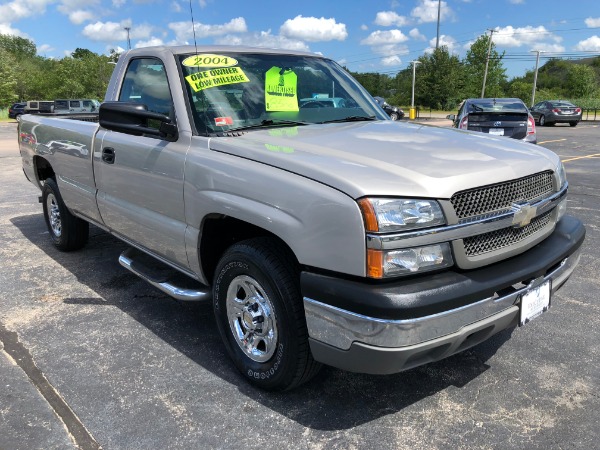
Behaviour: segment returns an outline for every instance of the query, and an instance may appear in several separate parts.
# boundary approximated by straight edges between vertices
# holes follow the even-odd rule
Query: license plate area
[[[550,308],[551,304],[551,282],[548,280],[540,285],[529,290],[521,295],[520,318],[519,326],[522,326],[534,319]]]
[[[492,135],[504,136],[504,129],[502,128],[490,128],[489,130],[489,134]]]

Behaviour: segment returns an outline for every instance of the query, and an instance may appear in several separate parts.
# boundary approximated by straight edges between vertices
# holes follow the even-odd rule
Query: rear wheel
[[[44,216],[52,241],[57,248],[62,251],[70,251],[80,249],[86,244],[89,234],[89,223],[71,214],[64,203],[61,195],[55,180],[50,178],[45,181],[42,192],[43,208]]]
[[[568,124],[572,127],[576,127],[578,124],[578,122],[571,122]]]
[[[271,390],[286,390],[291,389],[307,381],[317,373],[320,365],[313,360],[309,347],[306,323],[300,290],[297,264],[284,246],[270,238],[255,238],[235,244],[225,252],[217,267],[213,289],[213,304],[216,321],[226,349],[238,369],[247,380],[261,388]]]

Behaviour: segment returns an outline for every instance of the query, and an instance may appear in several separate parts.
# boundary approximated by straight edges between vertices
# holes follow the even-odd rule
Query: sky
[[[522,75],[535,67],[536,50],[540,50],[540,65],[550,57],[575,58],[600,55],[600,0],[594,0],[418,0],[106,0],[0,0],[0,33],[20,36],[33,40],[40,56],[54,58],[68,56],[77,48],[85,48],[98,53],[108,53],[112,48],[120,51],[128,47],[128,27],[130,48],[157,45],[194,44],[193,19],[197,45],[210,44],[245,45],[303,50],[324,54],[356,72],[378,72],[392,75],[410,66],[410,62],[435,48],[437,37],[438,4],[441,4],[440,15],[439,44],[448,46],[450,51],[463,58],[471,43],[478,37],[493,30],[493,40],[499,52],[505,52],[504,66],[510,78]]]

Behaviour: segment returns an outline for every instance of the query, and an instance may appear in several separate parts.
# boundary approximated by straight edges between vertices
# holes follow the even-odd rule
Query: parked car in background
[[[58,99],[54,101],[54,112],[58,114],[81,113],[90,113],[97,112],[100,104],[98,100],[88,99]]]
[[[540,126],[553,126],[557,123],[569,123],[570,127],[575,127],[582,118],[582,109],[567,101],[559,100],[551,100],[549,101],[543,101],[536,104],[529,110],[531,114]]]
[[[457,114],[448,115],[447,118],[453,121],[453,126],[460,129],[480,132],[492,135],[505,136],[533,143],[537,143],[535,120],[522,100],[515,98],[472,98],[464,100]]]
[[[405,114],[403,110],[399,107],[393,106],[386,102],[384,98],[380,97],[373,97],[376,101],[388,115],[391,120],[398,120],[403,118]]]
[[[318,95],[313,97],[303,98],[299,100],[299,108],[320,108],[324,107],[343,108],[347,107],[346,103],[346,99],[339,97],[330,97],[322,96]]]
[[[27,101],[24,114],[52,113],[54,110],[54,101],[41,101],[35,100],[33,101]]]
[[[8,116],[10,119],[14,119],[18,121],[20,121],[20,116],[25,113],[24,112],[26,106],[26,102],[21,102],[17,103],[14,103],[10,108],[9,106]]]

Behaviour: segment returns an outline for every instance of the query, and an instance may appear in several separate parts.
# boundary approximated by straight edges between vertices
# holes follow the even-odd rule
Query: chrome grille
[[[550,221],[552,210],[533,219],[529,224],[521,228],[516,228],[510,227],[463,239],[466,257],[472,257],[504,248],[517,243],[523,240],[546,227]]]
[[[451,201],[459,220],[467,219],[508,211],[513,203],[526,201],[530,202],[550,195],[554,192],[552,171],[546,171],[522,178],[506,182],[465,191],[458,192],[452,196]]]

